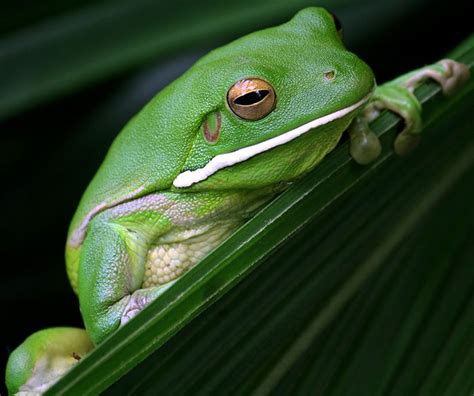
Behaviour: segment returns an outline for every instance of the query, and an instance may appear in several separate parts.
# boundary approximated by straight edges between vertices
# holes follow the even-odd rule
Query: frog
[[[370,129],[369,122],[386,108],[404,118],[404,128],[395,140],[394,149],[399,154],[406,154],[416,145],[421,135],[421,107],[413,91],[426,78],[436,79],[446,94],[452,94],[469,76],[469,69],[460,63],[447,59],[407,74],[378,87],[372,69],[344,45],[341,25],[336,16],[324,8],[312,7],[299,11],[289,22],[249,34],[210,52],[199,60],[187,71],[157,94],[120,132],[82,198],[69,228],[66,246],[66,268],[71,285],[78,298],[85,329],[64,327],[41,330],[27,338],[9,357],[6,376],[9,394],[41,394],[107,337],[134,317],[175,283],[261,208],[318,165],[338,144],[345,130],[349,132],[350,154],[358,164],[369,164],[381,154],[381,143]]]

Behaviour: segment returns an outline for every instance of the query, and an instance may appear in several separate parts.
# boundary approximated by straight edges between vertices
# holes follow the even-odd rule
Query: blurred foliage
[[[285,21],[298,10],[316,2],[307,0],[273,0],[271,6],[263,0],[243,0],[239,2],[175,0],[172,6],[149,0],[122,0],[80,3],[72,1],[52,6],[53,16],[44,20],[45,5],[25,7],[29,12],[10,16],[10,24],[22,24],[30,18],[39,19],[38,23],[10,35],[5,35],[0,42],[0,84],[3,90],[0,100],[0,119],[4,118],[44,101],[116,75],[123,71],[157,58],[177,53],[185,47],[203,45],[213,47],[250,31]],[[424,0],[387,0],[383,2],[342,0],[332,1],[318,1],[318,5],[330,7],[349,23],[358,23],[357,29],[349,30],[351,41],[375,35],[381,27],[388,28],[405,16],[408,5],[411,12],[423,6]],[[14,10],[20,9],[16,4]]]
[[[77,302],[69,287],[63,266],[63,247],[67,226],[82,192],[95,171],[112,139],[127,120],[163,86],[181,73],[205,51],[250,31],[288,20],[299,8],[317,3],[312,1],[246,1],[236,2],[179,0],[167,4],[145,0],[37,2],[25,0],[2,5],[0,20],[0,99],[1,139],[0,174],[4,187],[0,199],[3,217],[0,233],[4,263],[2,270],[0,297],[11,324],[2,328],[3,358],[29,334],[40,328],[58,325],[81,325]],[[472,31],[467,1],[450,2],[419,0],[358,1],[341,0],[316,2],[330,7],[342,20],[347,44],[373,67],[380,82],[412,68],[438,59]],[[440,261],[465,265],[471,252],[461,247],[443,250],[443,242],[462,245],[462,235],[468,235],[470,214],[462,198],[472,201],[469,176],[462,176],[464,181],[449,187],[446,197],[416,229],[413,243],[439,247],[441,254],[433,250],[430,259],[407,259],[406,276],[410,275],[410,267],[419,270],[418,284],[425,282],[425,274],[419,263]],[[259,322],[257,313],[267,313],[264,320],[285,323],[286,310],[273,311],[255,307],[260,298],[257,285],[265,283],[269,273],[257,277],[256,272],[224,298],[228,302],[210,309],[192,323],[213,334],[209,348],[218,343],[235,349],[223,349],[222,355],[240,371],[248,364],[243,347],[233,345],[225,335],[232,335],[236,320],[243,325]],[[307,370],[327,370],[329,383],[344,362],[348,382],[359,366],[355,344],[349,336],[345,345],[331,334],[344,334],[345,326],[358,318],[358,312],[383,312],[381,296],[395,279],[389,276],[403,276],[396,270],[405,259],[390,256],[386,281],[376,275],[365,289],[375,289],[372,294],[362,291],[343,309],[340,325],[318,335],[309,350],[316,351],[334,345],[334,363],[315,361],[313,352],[297,361]],[[376,235],[392,229],[393,216],[378,225],[377,219],[384,211],[352,214],[350,202],[358,202],[362,206],[377,203],[383,206],[390,195],[402,208],[407,185],[416,184],[409,164],[402,169],[369,181],[373,189],[358,200],[346,200],[325,215],[327,230],[327,235],[338,229],[332,218],[341,218],[342,224],[358,226],[361,231],[372,224],[379,229],[367,228],[366,235]],[[318,256],[320,239],[312,239],[311,227],[294,241],[293,252],[306,245],[300,259],[288,260],[283,250],[264,266],[308,269]],[[185,355],[201,336],[197,327],[186,328],[157,352],[156,358],[173,366],[173,356]],[[421,162],[428,151],[425,166],[433,172],[447,170],[454,157],[444,157],[444,148],[461,147],[463,143],[453,138],[418,150]],[[249,339],[249,347],[259,357],[257,371],[275,363],[261,349],[270,353],[284,347],[271,337],[276,328],[268,326],[268,338]],[[440,294],[447,308],[459,313],[460,325],[445,319],[453,334],[449,342],[468,351],[469,343],[459,332],[466,331],[461,311],[455,311],[456,302]],[[450,119],[456,126],[442,124],[452,135],[457,128],[462,136],[472,123],[472,114],[467,111],[453,114]],[[166,380],[151,370],[163,385],[177,380],[172,375],[192,374],[194,366],[183,366],[161,373],[170,377]],[[227,319],[232,302],[248,300],[253,309],[235,308],[241,316]],[[361,315],[357,339],[370,333],[370,317]],[[383,323],[385,330],[377,335],[396,334],[396,321]],[[303,305],[324,303],[324,298],[309,294]],[[384,340],[375,337],[365,351],[381,349]],[[405,348],[414,346],[409,329],[404,337],[399,337]],[[315,311],[308,309],[300,313],[303,322],[310,320]],[[410,305],[395,299],[392,309],[400,311]],[[401,361],[393,360],[392,373],[402,372]],[[213,360],[208,375],[223,365],[221,360]],[[435,373],[446,370],[442,358],[433,369]],[[440,330],[438,342],[446,342],[448,336]],[[143,391],[147,386],[148,377],[136,387]],[[425,234],[438,228],[442,231],[438,235]],[[289,378],[298,378],[298,365]],[[207,350],[204,343],[199,356],[206,356]],[[292,381],[283,380],[279,386],[290,386]],[[374,368],[364,365],[368,377]],[[423,353],[435,347],[428,342]],[[456,378],[464,379],[462,366]],[[241,358],[230,358],[242,349]],[[336,261],[332,266],[332,273],[339,268]],[[454,296],[464,298],[460,288]],[[347,221],[343,221],[339,213],[346,213]],[[285,297],[268,294],[278,300]],[[205,379],[196,375],[196,383]],[[225,369],[215,383],[225,376]],[[308,379],[305,386],[315,385]],[[284,275],[274,281],[283,282]]]

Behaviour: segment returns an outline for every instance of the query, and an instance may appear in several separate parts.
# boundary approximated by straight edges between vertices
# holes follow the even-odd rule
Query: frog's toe
[[[137,315],[144,307],[148,305],[151,300],[147,295],[142,292],[142,290],[138,290],[131,295],[126,305],[123,313],[121,319],[121,325],[125,324],[131,319]]]
[[[445,78],[439,81],[442,87],[443,93],[448,96],[456,92],[459,88],[463,86],[470,77],[470,70],[468,66],[450,59],[444,59],[438,62],[440,64],[444,67],[446,71]]]
[[[398,155],[402,156],[407,154],[411,151],[417,146],[421,139],[420,134],[415,134],[407,132],[401,132],[396,138],[394,144],[394,150]]]
[[[348,130],[350,138],[350,154],[355,161],[359,164],[364,165],[368,164],[375,160],[381,154],[381,145],[379,139],[369,128],[366,121],[362,118],[359,117],[354,120]]]
[[[174,280],[168,283],[163,285],[155,286],[137,290],[130,295],[127,301],[121,317],[120,325],[123,325],[139,313],[155,299],[174,283]]]
[[[71,368],[79,360],[91,350],[93,346],[85,330],[76,328],[51,328],[36,332],[30,336],[17,348],[11,354],[8,361],[6,371],[6,382],[9,394],[42,394]]]

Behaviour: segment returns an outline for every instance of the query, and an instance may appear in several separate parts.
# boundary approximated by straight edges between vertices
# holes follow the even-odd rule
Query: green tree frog
[[[307,8],[283,25],[252,33],[207,54],[185,73],[156,95],[124,128],[114,142],[103,163],[85,193],[70,226],[66,250],[67,273],[78,298],[86,329],[56,328],[39,331],[31,336],[11,354],[7,367],[7,384],[10,392],[43,392],[81,357],[115,330],[132,318],[229,235],[261,206],[317,165],[337,144],[343,132],[349,128],[351,154],[361,165],[370,162],[380,153],[380,143],[366,123],[385,107],[399,114],[405,119],[405,128],[395,142],[395,151],[405,153],[418,141],[421,123],[420,106],[412,92],[420,81],[430,77],[439,82],[446,93],[451,93],[469,74],[467,66],[448,60],[423,68],[377,88],[373,73],[367,64],[344,47],[338,20],[323,8]]]

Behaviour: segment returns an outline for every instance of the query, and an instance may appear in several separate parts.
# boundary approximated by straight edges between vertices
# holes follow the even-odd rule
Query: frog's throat
[[[173,184],[175,187],[182,188],[189,187],[194,184],[206,179],[221,169],[228,167],[247,160],[259,154],[281,145],[285,144],[306,133],[311,130],[341,118],[354,111],[363,105],[370,99],[372,92],[359,101],[347,107],[332,113],[313,120],[285,133],[254,145],[245,147],[232,152],[218,155],[211,159],[204,167],[191,171],[189,170],[181,173],[174,179]]]

